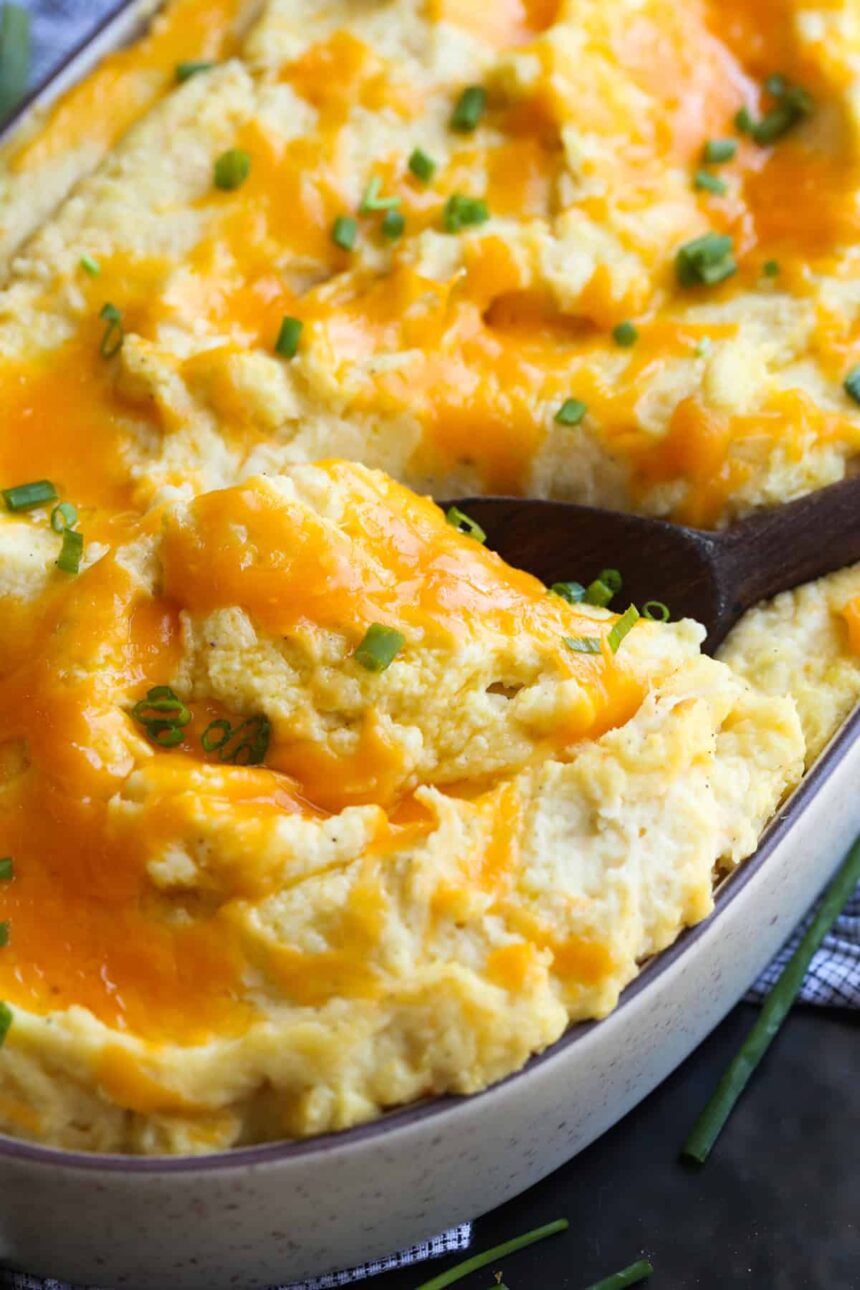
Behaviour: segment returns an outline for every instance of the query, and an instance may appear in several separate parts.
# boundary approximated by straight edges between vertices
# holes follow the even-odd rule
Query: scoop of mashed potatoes
[[[55,568],[39,511],[0,523],[3,605],[19,626],[0,659],[0,832],[13,864],[2,894],[9,939],[0,956],[0,992],[13,1016],[0,1057],[0,1124],[4,1131],[68,1147],[131,1152],[190,1152],[353,1125],[403,1101],[443,1091],[473,1092],[516,1069],[578,1018],[605,1016],[640,963],[710,911],[714,874],[738,864],[802,769],[803,742],[792,702],[763,694],[720,663],[700,655],[698,626],[639,621],[619,643],[610,611],[568,603],[452,526],[435,504],[360,466],[334,460],[160,506],[141,521],[129,516],[74,579]],[[43,536],[22,544],[22,526]]]

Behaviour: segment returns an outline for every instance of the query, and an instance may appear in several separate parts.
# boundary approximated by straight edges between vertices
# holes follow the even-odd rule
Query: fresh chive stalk
[[[558,1219],[498,1245],[482,1253],[474,1255],[442,1273],[418,1286],[415,1290],[442,1290],[474,1272],[533,1244],[566,1230],[569,1225],[567,1219]]]
[[[30,74],[31,50],[30,15],[28,9],[18,3],[3,3],[0,19],[0,121],[6,118],[23,98],[26,92]]]
[[[586,1290],[623,1290],[627,1287],[637,1284],[649,1277],[654,1269],[648,1260],[642,1259],[615,1273],[589,1286]]]
[[[839,871],[826,892],[809,928],[762,1006],[756,1021],[734,1059],[725,1072],[713,1095],[683,1146],[681,1155],[702,1165],[707,1159],[719,1135],[748,1082],[781,1027],[799,992],[811,960],[860,880],[860,837],[849,851]]]

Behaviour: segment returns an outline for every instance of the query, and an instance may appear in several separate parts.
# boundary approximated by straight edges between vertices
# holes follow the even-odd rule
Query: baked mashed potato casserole
[[[642,962],[710,912],[714,882],[753,851],[763,827],[860,696],[860,570],[850,569],[754,610],[713,660],[700,653],[701,627],[611,612],[610,596],[549,589],[488,551],[473,523],[427,498],[502,491],[580,500],[711,527],[842,478],[860,451],[860,15],[855,0],[244,0],[172,0],[143,35],[5,144],[0,171],[0,1129],[41,1142],[94,1151],[190,1153],[347,1127],[414,1098],[477,1091],[517,1069],[578,1019],[605,1017]]]

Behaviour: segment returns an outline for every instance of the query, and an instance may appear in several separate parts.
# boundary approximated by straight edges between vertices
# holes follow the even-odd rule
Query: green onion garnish
[[[282,321],[275,344],[275,350],[280,356],[288,359],[296,356],[303,328],[303,322],[295,317],[285,316]]]
[[[217,719],[209,724],[201,737],[201,744],[206,752],[218,751],[220,762],[247,766],[260,764],[264,761],[271,738],[271,723],[265,715],[256,715],[234,726],[226,719]]]
[[[10,935],[10,925],[8,921],[2,921],[0,924],[0,948],[6,947],[9,943]]]
[[[688,287],[699,285],[714,286],[735,273],[737,267],[733,254],[732,238],[727,235],[711,232],[682,245],[676,253],[675,262],[677,278],[681,286]]]
[[[606,568],[601,570],[598,576],[599,581],[609,588],[613,595],[622,589],[623,583],[623,579],[620,571],[614,568]]]
[[[391,210],[386,213],[383,219],[381,226],[383,235],[390,240],[394,241],[402,235],[405,227],[405,218],[401,212],[397,210]]]
[[[724,180],[708,171],[700,168],[695,174],[694,179],[694,188],[699,191],[706,191],[718,195],[724,195],[728,190],[728,185]]]
[[[601,639],[597,637],[563,637],[563,642],[571,651],[598,655],[602,653]]]
[[[390,210],[397,207],[401,203],[401,198],[395,195],[387,197],[381,197],[382,181],[377,175],[370,179],[359,207],[359,212],[363,214],[384,210]]]
[[[103,305],[99,315],[107,324],[100,345],[100,353],[106,360],[114,357],[122,347],[125,336],[122,321],[122,312],[114,305],[108,302]]]
[[[856,364],[848,373],[844,379],[843,386],[845,391],[856,403],[860,404],[860,364]]]
[[[706,163],[713,164],[721,164],[731,160],[736,156],[738,146],[736,140],[728,138],[707,140],[703,150],[703,158]]]
[[[837,875],[827,890],[809,928],[762,1006],[758,1016],[746,1039],[720,1081],[715,1092],[681,1150],[684,1157],[704,1163],[742,1092],[780,1028],[797,996],[811,960],[860,879],[860,838],[850,849]]]
[[[13,1013],[9,1006],[4,1002],[0,1002],[0,1047],[2,1047],[13,1021]]]
[[[554,419],[557,423],[567,426],[575,426],[581,423],[587,411],[587,405],[582,401],[572,397],[564,400],[554,415]]]
[[[58,496],[55,486],[49,480],[41,480],[9,488],[2,491],[2,496],[8,510],[12,512],[26,511],[52,501],[56,501]]]
[[[668,622],[671,615],[669,607],[663,602],[655,600],[649,600],[644,605],[642,611],[642,616],[652,621]]]
[[[550,593],[558,596],[571,604],[581,603],[585,599],[586,591],[585,587],[580,583],[576,581],[570,581],[568,582],[557,582],[551,585],[550,589]]]
[[[83,535],[79,532],[67,527],[63,532],[63,541],[60,553],[55,563],[58,568],[63,572],[74,575],[79,573],[84,543]]]
[[[64,502],[53,508],[50,519],[51,526],[55,533],[61,534],[67,529],[73,528],[79,516],[76,508],[72,503]]]
[[[251,166],[251,156],[246,150],[234,148],[226,151],[219,156],[214,163],[213,176],[215,186],[219,189],[225,191],[232,191],[238,189],[248,178]]]
[[[443,209],[442,219],[443,227],[448,233],[456,233],[467,227],[479,225],[487,221],[490,217],[486,202],[482,199],[469,198],[459,193],[455,193],[449,197]]]
[[[613,598],[615,591],[599,577],[590,583],[586,589],[584,600],[588,604],[599,607],[607,607]]]
[[[344,251],[352,251],[356,243],[358,232],[357,222],[352,216],[341,215],[336,218],[332,227],[331,236],[334,243]]]
[[[762,271],[765,276],[770,277],[774,277],[778,275],[780,271],[780,266],[778,261],[774,259],[768,259],[763,265]]]
[[[624,639],[629,633],[639,619],[639,612],[634,605],[630,605],[612,627],[608,635],[608,643],[613,654],[617,652]]]
[[[653,1268],[649,1261],[642,1259],[624,1269],[598,1281],[587,1288],[587,1290],[623,1290],[644,1280],[652,1274]]]
[[[807,91],[801,87],[789,85],[784,77],[776,75],[768,78],[764,86],[778,102],[758,121],[752,123],[750,130],[753,139],[762,146],[766,146],[776,141],[811,113],[813,106],[813,100]]]
[[[6,882],[11,881],[14,875],[14,863],[11,857],[0,858],[0,882]]]
[[[429,183],[432,179],[437,168],[437,163],[427,154],[417,147],[411,154],[408,160],[408,167],[414,176],[425,183]]]
[[[569,1225],[567,1219],[558,1219],[498,1245],[482,1253],[476,1254],[418,1286],[415,1290],[441,1290],[480,1269],[498,1261],[528,1246],[566,1230]]]
[[[446,521],[459,532],[482,544],[486,542],[487,535],[480,525],[455,506],[451,506],[446,512]]]
[[[734,119],[734,123],[739,132],[744,133],[748,133],[752,130],[754,123],[754,119],[748,107],[744,104],[736,113]]]
[[[27,8],[7,1],[3,6],[0,22],[0,120],[4,119],[17,105],[26,93],[30,71],[30,15]]]
[[[405,637],[397,630],[379,623],[373,623],[367,630],[362,640],[354,651],[354,657],[361,666],[373,673],[381,673],[388,668],[405,643]]]
[[[199,74],[210,70],[216,66],[216,62],[209,60],[188,60],[177,63],[175,70],[175,75],[177,82],[182,83]]]
[[[622,321],[615,326],[612,331],[612,335],[615,343],[621,347],[630,347],[634,345],[638,338],[639,334],[637,329],[633,323],[629,321]]]
[[[131,717],[144,727],[149,738],[160,747],[173,747],[180,743],[184,736],[184,729],[191,721],[191,712],[176,694],[170,686],[156,686],[149,689],[145,698],[137,702],[131,710]]]
[[[94,277],[98,276],[101,271],[101,267],[98,261],[90,255],[85,253],[80,258],[79,262],[80,266],[89,276]]]
[[[485,110],[486,104],[486,91],[480,86],[470,86],[463,91],[453,111],[450,124],[451,128],[459,132],[469,133],[475,130]]]
[[[693,349],[697,357],[704,357],[712,350],[713,342],[709,336],[701,336]]]

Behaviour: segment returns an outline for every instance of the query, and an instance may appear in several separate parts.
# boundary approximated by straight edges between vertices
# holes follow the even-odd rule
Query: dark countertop
[[[860,1013],[808,1008],[794,1011],[752,1081],[704,1169],[688,1169],[677,1160],[680,1145],[758,1011],[752,1005],[739,1005],[678,1071],[623,1120],[585,1152],[526,1193],[476,1222],[471,1254],[558,1217],[568,1217],[571,1230],[510,1257],[500,1265],[509,1290],[578,1290],[647,1254],[656,1268],[648,1290],[721,1290],[728,1286],[761,1290],[860,1290]],[[379,1278],[379,1290],[409,1290],[466,1256],[451,1256]],[[462,1283],[464,1290],[493,1290],[492,1268],[476,1273]]]

